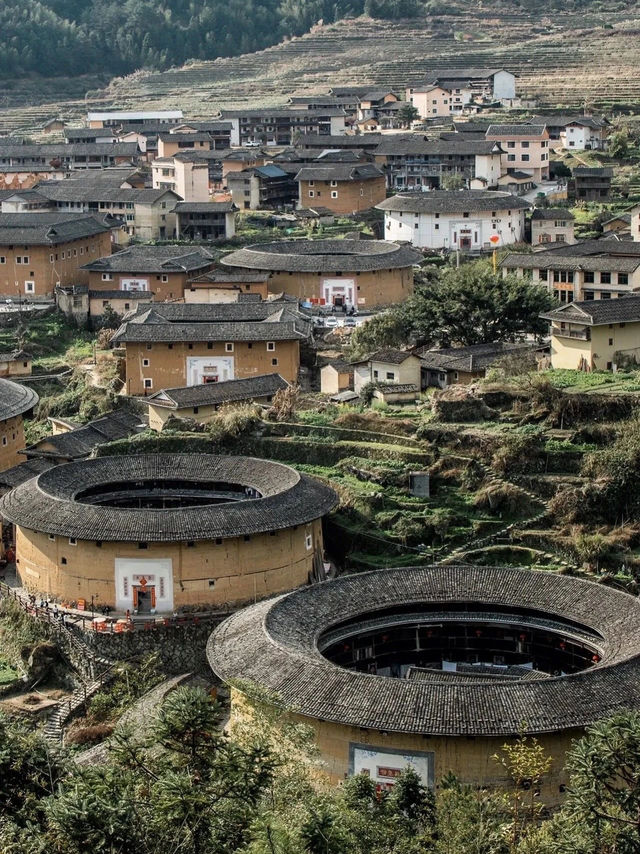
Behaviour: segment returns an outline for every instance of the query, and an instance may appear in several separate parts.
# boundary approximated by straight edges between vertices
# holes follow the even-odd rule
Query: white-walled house
[[[480,190],[436,190],[428,192],[396,195],[375,206],[384,211],[385,219],[384,235],[386,240],[408,242],[420,248],[475,251],[510,245],[524,240],[525,226],[525,212],[530,206],[529,202],[508,193]]]
[[[605,120],[594,117],[586,116],[568,122],[560,137],[563,149],[580,150],[600,150],[605,148],[607,129]]]

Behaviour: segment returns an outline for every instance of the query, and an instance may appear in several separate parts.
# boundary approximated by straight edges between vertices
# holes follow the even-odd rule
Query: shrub
[[[114,724],[100,723],[97,724],[85,726],[71,730],[66,736],[65,741],[68,744],[85,745],[91,745],[99,743],[110,737],[114,729]]]
[[[482,488],[475,494],[474,503],[474,508],[487,510],[492,513],[505,512],[511,516],[527,516],[533,511],[533,504],[530,498],[521,489],[511,484],[499,483],[489,485]]]

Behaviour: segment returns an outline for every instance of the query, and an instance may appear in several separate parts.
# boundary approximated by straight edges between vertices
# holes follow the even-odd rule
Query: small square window
[[[338,197],[338,191],[334,191],[331,191],[331,198],[333,199],[337,199]]]
[[[161,276],[161,280],[163,283],[167,283],[168,281],[168,275],[164,274]]]
[[[251,538],[250,535],[244,535],[243,538],[244,542],[249,542]]]
[[[29,294],[33,294],[35,291],[35,283],[32,281],[25,281],[25,293]]]
[[[209,579],[208,582],[209,589],[215,587],[215,579]]]
[[[307,534],[305,538],[305,545],[307,550],[311,550],[313,546],[313,539],[311,534]]]
[[[275,342],[267,342],[267,351],[275,351]]]
[[[70,537],[69,538],[69,544],[74,546],[77,545],[77,541],[76,538]]]
[[[55,535],[51,534],[49,534],[48,537],[49,540],[54,541],[55,541]]]
[[[151,389],[152,387],[152,379],[150,378],[145,378],[144,381],[144,388],[147,389]]]
[[[62,565],[67,565],[67,558],[63,556],[62,556],[60,561]]]
[[[273,366],[277,366],[278,364],[278,360],[277,358],[273,358],[271,361],[271,365]]]
[[[225,343],[225,352],[233,352],[234,350],[234,343],[230,342],[226,342],[228,343]]]
[[[222,539],[217,537],[215,541],[217,545],[221,545],[222,543]]]
[[[139,542],[138,545],[138,549],[143,550],[149,549],[148,548],[148,543],[146,542]]]
[[[147,343],[146,345],[146,349],[149,350],[153,349],[152,348],[152,344],[151,343]]]

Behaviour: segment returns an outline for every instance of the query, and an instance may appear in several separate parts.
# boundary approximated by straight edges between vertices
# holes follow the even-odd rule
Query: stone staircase
[[[46,720],[43,732],[47,739],[59,745],[62,741],[65,724],[77,710],[88,702],[109,680],[100,678],[76,688],[70,697],[60,702]]]

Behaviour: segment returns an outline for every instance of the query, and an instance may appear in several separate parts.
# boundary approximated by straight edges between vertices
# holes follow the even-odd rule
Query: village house
[[[0,214],[0,295],[14,299],[28,299],[36,297],[52,297],[56,286],[75,283],[88,284],[88,274],[82,269],[87,260],[107,254],[111,248],[111,226],[97,217],[85,214],[59,213],[20,213],[16,214]]]
[[[37,190],[50,201],[57,211],[82,211],[116,218],[122,221],[127,236],[143,241],[162,240],[174,237],[176,232],[175,204],[181,199],[175,192],[162,189],[143,189],[117,186],[124,171],[116,170],[112,181],[108,170],[104,170],[94,182],[93,175],[84,180],[71,179],[61,182],[45,182],[38,185]]]
[[[610,195],[613,172],[613,167],[595,167],[581,166],[572,168],[572,177],[568,184],[569,195],[585,201],[601,201]]]
[[[209,133],[193,131],[179,133],[175,131],[173,132],[158,135],[158,158],[170,157],[183,151],[192,152],[211,150],[213,146],[213,140]]]
[[[181,134],[192,133],[204,133],[208,134],[211,140],[211,150],[225,150],[230,148],[231,142],[232,123],[223,121],[210,121],[205,121],[187,122],[169,127],[169,134],[177,133]]]
[[[534,247],[540,244],[559,242],[570,244],[575,244],[574,225],[574,215],[567,208],[538,208],[533,211],[531,218],[531,242]]]
[[[232,146],[253,145],[290,145],[295,142],[298,134],[315,133],[326,136],[344,134],[346,112],[340,108],[314,109],[297,109],[269,107],[262,109],[220,110],[220,118],[232,124],[231,139]]]
[[[405,94],[406,100],[414,105],[419,112],[421,118],[427,118],[433,115],[449,115],[460,112],[471,104],[483,104],[497,102],[510,107],[516,98],[515,77],[512,73],[502,69],[462,68],[451,68],[430,72],[424,82],[407,88]],[[441,94],[432,95],[437,89]],[[432,103],[435,99],[440,103],[435,105]],[[434,113],[434,107],[440,111]]]
[[[467,182],[479,181],[484,189],[496,187],[502,173],[502,158],[504,153],[499,143],[461,134],[449,134],[446,138],[432,139],[419,134],[385,136],[375,150],[375,161],[386,174],[388,188],[393,190],[439,188],[444,177],[459,175]]]
[[[604,117],[600,117],[574,114],[557,114],[553,115],[534,115],[527,123],[537,125],[546,125],[552,147],[579,150],[591,149],[595,150],[605,148],[609,123]]]
[[[320,369],[320,390],[322,394],[332,395],[336,395],[347,390],[353,390],[354,382],[354,365],[340,358],[334,358],[326,362]]]
[[[380,110],[386,106],[397,103],[399,100],[396,94],[384,88],[371,88],[359,94],[359,100],[357,110],[357,121],[363,121],[369,119],[378,119]]]
[[[602,223],[603,234],[621,234],[625,232],[630,232],[631,224],[631,214],[629,211],[623,213],[617,214]]]
[[[633,294],[620,299],[605,301],[582,301],[566,304],[540,316],[551,322],[551,364],[554,369],[609,370],[623,369],[640,364],[640,295]]]
[[[527,342],[513,343],[501,342],[435,349],[421,348],[415,351],[421,360],[422,378],[422,388],[433,387],[444,388],[454,384],[469,384],[485,377],[488,371],[503,359],[509,357],[536,353],[540,348]]]
[[[537,181],[549,180],[549,133],[544,125],[531,125],[523,124],[491,124],[486,131],[486,140],[498,142],[504,151],[502,158],[502,165],[504,173],[511,169],[528,173]]]
[[[235,218],[238,208],[232,201],[202,202],[191,202],[185,201],[177,204],[174,209],[176,217],[176,234],[178,239],[193,241],[206,241],[224,238],[228,239],[235,235]]]
[[[605,300],[623,296],[632,291],[640,289],[640,244],[631,241],[591,240],[527,254],[513,253],[506,256],[500,264],[501,270],[529,277],[534,281],[546,285],[560,303],[578,301]]]
[[[240,294],[249,294],[262,300],[268,300],[268,283],[271,275],[266,272],[243,270],[236,271],[232,269],[218,268],[189,279],[184,294],[185,303],[206,303],[237,302]]]
[[[500,190],[516,195],[526,195],[537,186],[533,178],[530,174],[516,170],[510,169],[498,179],[497,186]],[[477,182],[472,181],[469,185],[474,189]]]
[[[32,389],[7,379],[0,378],[0,472],[9,469],[26,460],[22,453],[25,444],[24,437],[23,419],[31,415],[39,399],[37,394]]]
[[[113,441],[126,438],[145,429],[144,419],[138,414],[123,407],[82,425],[60,419],[48,419],[52,422],[53,434],[46,436],[24,449],[24,454],[29,460],[42,459],[49,460],[56,464],[61,464],[88,458],[98,446]]]
[[[214,256],[205,247],[191,247],[171,245],[134,245],[120,252],[95,259],[82,268],[88,272],[89,293],[99,295],[100,291],[142,292],[147,293],[156,301],[160,302],[183,299],[189,278],[210,270],[214,264]]]
[[[336,214],[352,214],[372,208],[386,197],[386,180],[383,172],[373,164],[354,164],[328,163],[324,165],[314,165],[303,166],[295,177],[299,188],[298,206],[302,208],[311,207],[319,203]]]
[[[150,124],[173,125],[177,124],[183,120],[183,114],[181,110],[173,110],[169,111],[123,111],[89,112],[87,116],[87,123],[90,128],[118,127],[122,128],[133,125],[146,125]]]
[[[265,209],[278,209],[294,206],[298,199],[299,190],[295,177],[297,166],[292,169],[286,168],[288,164],[272,164],[228,172],[226,176],[226,182],[233,201],[237,208],[254,210]]]
[[[64,127],[63,133],[66,143],[113,143],[119,141],[119,137],[117,131],[111,127],[102,128],[72,127]]]
[[[310,336],[309,322],[300,322],[296,313],[273,304],[246,303],[212,305],[156,305],[126,318],[112,339],[112,345],[124,348],[125,386],[127,395],[147,394],[157,390],[247,378],[277,371],[289,383],[297,383],[300,366],[300,344]]]
[[[32,371],[32,356],[23,350],[14,350],[10,352],[0,353],[0,377],[18,377],[31,375]]]
[[[160,432],[170,417],[191,419],[202,424],[208,423],[221,406],[232,403],[249,403],[266,404],[271,403],[276,393],[287,388],[291,385],[276,372],[242,379],[236,379],[185,387],[164,389],[154,393],[145,399],[149,412],[149,428]]]
[[[304,151],[350,150],[360,149],[372,153],[385,138],[382,134],[347,135],[349,134],[330,135],[315,133],[305,133],[298,136],[295,142],[295,148]]]
[[[413,293],[414,265],[421,260],[421,254],[412,248],[381,240],[356,240],[350,239],[326,240],[297,239],[250,245],[221,257],[223,266],[271,273],[269,288],[271,293],[283,293],[301,300],[309,300],[312,304],[331,305],[344,308],[394,305],[404,301]]]
[[[389,240],[406,241],[420,248],[477,251],[516,243],[524,240],[525,224],[525,212],[531,205],[524,200],[506,193],[480,190],[435,190],[428,192],[396,195],[375,206],[385,214],[385,235]]]
[[[154,159],[151,165],[152,173],[152,184],[155,189],[172,191],[184,201],[200,203],[209,202],[211,191],[209,163],[196,153],[185,155],[179,155]]]
[[[392,385],[408,385],[413,386],[415,392],[419,392],[421,385],[421,365],[419,357],[411,352],[387,347],[372,354],[368,358],[353,363],[354,377],[354,391],[359,394],[365,385],[372,383],[376,383]]]
[[[137,161],[139,153],[137,144],[120,142],[112,143],[88,143],[4,144],[0,146],[0,171],[18,167],[22,171],[31,171],[36,167],[53,167],[59,170],[80,170],[101,169],[126,164],[132,164]]]

